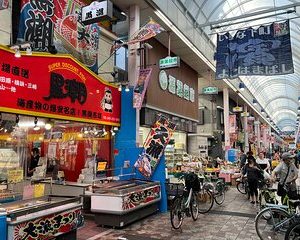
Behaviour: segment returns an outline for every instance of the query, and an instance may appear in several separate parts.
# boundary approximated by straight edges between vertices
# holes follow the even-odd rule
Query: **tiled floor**
[[[85,226],[78,231],[78,239],[81,240],[118,240],[116,239],[139,240],[164,239],[171,240],[201,240],[211,239],[214,240],[230,240],[253,240],[259,239],[256,235],[254,224],[254,217],[258,209],[254,205],[250,204],[245,195],[240,194],[235,188],[230,188],[227,193],[225,201],[222,206],[214,205],[212,212],[204,215],[199,215],[198,221],[194,222],[191,218],[185,218],[181,230],[174,231],[171,227],[169,217],[169,213],[157,214],[151,216],[130,225],[122,229],[117,229],[97,227],[92,220],[86,220]]]

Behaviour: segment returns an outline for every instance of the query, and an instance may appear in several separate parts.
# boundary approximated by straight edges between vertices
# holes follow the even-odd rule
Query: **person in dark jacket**
[[[248,162],[245,166],[243,170],[243,175],[246,175],[247,177],[248,184],[250,197],[250,202],[253,204],[258,203],[258,182],[261,177],[261,170],[256,163],[256,162],[253,156],[249,156],[248,158]]]

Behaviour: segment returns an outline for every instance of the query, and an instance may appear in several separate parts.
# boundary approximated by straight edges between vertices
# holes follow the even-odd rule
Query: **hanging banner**
[[[133,35],[128,42],[125,42],[121,44],[117,44],[112,46],[111,50],[111,54],[118,49],[124,45],[129,45],[145,41],[153,37],[154,37],[163,31],[165,31],[157,22],[152,19],[151,19]]]
[[[289,20],[282,22],[275,22],[269,25],[260,26],[258,29],[250,28],[237,31],[233,37],[229,32],[225,34],[217,36],[217,51],[215,56],[216,62],[216,79],[224,79],[228,78],[232,79],[241,76],[264,75],[275,75],[290,74],[294,72],[291,47]]]
[[[86,26],[81,23],[81,8],[87,5],[81,0],[55,0],[41,1],[21,0],[21,12],[18,36],[18,41],[29,41],[33,43],[33,50],[38,51],[47,51],[54,50],[52,46],[55,46],[56,50],[61,53],[69,53],[94,71],[97,71],[97,55],[100,29],[97,24],[93,24]]]
[[[62,119],[101,124],[114,125],[118,126],[120,122],[120,105],[121,97],[117,87],[106,82],[76,61],[70,56],[46,54],[34,54],[30,56],[23,55],[19,58],[15,57],[12,51],[0,46],[0,97],[6,101],[1,101],[0,106],[0,111],[36,116]]]
[[[236,126],[237,128],[236,123],[236,115],[229,115],[229,133],[235,133],[236,131]]]
[[[151,129],[149,134],[144,144],[143,151],[134,165],[144,177],[149,178],[151,177],[155,170],[166,146],[170,140],[176,127],[176,125],[163,116],[161,116],[154,125]]]
[[[140,69],[138,79],[135,85],[133,95],[133,107],[139,109],[141,109],[144,97],[150,78],[152,70],[152,68],[149,68],[145,69]]]

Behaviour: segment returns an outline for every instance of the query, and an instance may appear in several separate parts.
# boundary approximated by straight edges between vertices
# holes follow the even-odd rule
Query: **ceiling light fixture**
[[[125,92],[129,92],[130,90],[128,85],[126,85]]]
[[[51,123],[50,119],[46,122],[45,127],[46,130],[50,130],[52,127],[52,121]]]
[[[245,89],[245,85],[242,81],[240,84],[239,82],[239,89],[240,91],[244,91]]]
[[[121,93],[122,89],[122,85],[120,84],[118,88],[118,92],[119,90]]]
[[[16,118],[16,127],[19,127],[19,119],[20,121],[19,116],[17,113]]]

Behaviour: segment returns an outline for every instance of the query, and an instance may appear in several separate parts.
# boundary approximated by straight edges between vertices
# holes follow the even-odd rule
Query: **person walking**
[[[264,157],[266,156],[265,155],[264,152],[260,152],[258,158],[256,160],[257,165],[263,170],[267,172],[268,173],[270,173],[270,164],[268,159]]]
[[[296,181],[298,177],[298,170],[294,163],[295,155],[294,155],[289,152],[284,152],[281,157],[282,158],[282,162],[273,170],[272,175],[272,180],[274,181],[276,180],[276,176],[279,176],[280,180],[279,180],[277,192],[278,196],[279,196],[283,197],[281,198],[282,202],[286,194],[290,194],[289,198],[290,197],[293,198],[293,196],[291,196],[292,193],[296,193],[297,191],[296,185]]]
[[[247,156],[244,152],[244,150],[241,150],[240,159],[240,169],[242,169],[246,164],[247,160]]]
[[[249,156],[248,159],[248,163],[245,165],[243,173],[244,176],[247,175],[248,187],[249,187],[250,201],[253,204],[258,203],[258,185],[259,179],[263,178],[262,177],[261,170],[256,163],[255,159],[253,156]]]

